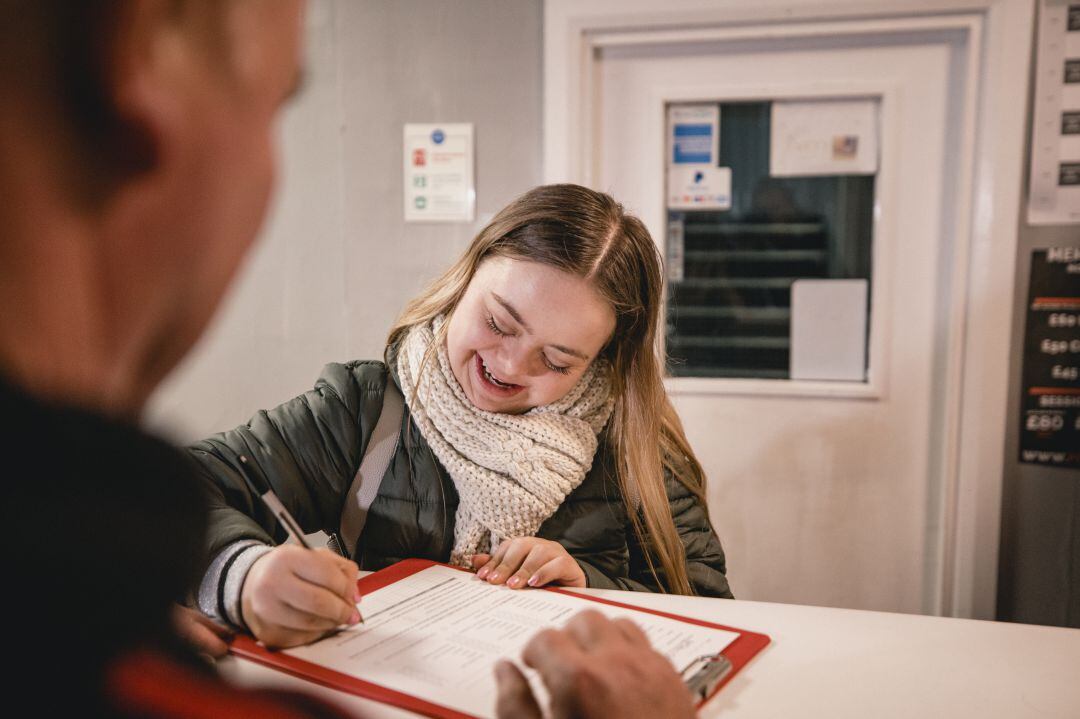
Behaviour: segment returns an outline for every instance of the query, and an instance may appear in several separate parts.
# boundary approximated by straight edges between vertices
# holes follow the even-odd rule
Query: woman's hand
[[[505,584],[511,588],[538,587],[553,583],[565,586],[586,587],[586,577],[580,566],[559,542],[532,537],[520,537],[503,541],[492,554],[479,554],[471,556],[471,563],[479,578],[494,584]]]
[[[258,640],[274,648],[294,646],[310,642],[342,624],[354,625],[361,620],[356,604],[361,599],[356,586],[358,571],[356,564],[324,548],[312,551],[295,545],[281,545],[257,560],[249,570],[241,591],[241,611],[244,621]]]

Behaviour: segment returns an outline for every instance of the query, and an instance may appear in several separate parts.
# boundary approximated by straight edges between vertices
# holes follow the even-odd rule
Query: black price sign
[[[1080,134],[1080,112],[1076,111],[1067,111],[1062,113],[1061,134],[1065,135],[1072,134]]]
[[[1064,467],[1080,467],[1080,246],[1033,250],[1026,323],[1023,368],[1023,392],[1019,458],[1021,462]]]

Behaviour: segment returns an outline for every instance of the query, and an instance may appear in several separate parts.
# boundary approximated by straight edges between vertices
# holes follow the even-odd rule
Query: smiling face
[[[497,257],[482,261],[448,322],[447,350],[454,375],[471,402],[481,410],[514,414],[557,401],[570,391],[610,339],[616,323],[613,310],[586,280],[540,263]]]

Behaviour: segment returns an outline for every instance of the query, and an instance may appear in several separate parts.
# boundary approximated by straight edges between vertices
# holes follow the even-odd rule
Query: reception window
[[[669,285],[666,322],[667,369],[671,376],[775,379],[836,379],[866,381],[876,161],[876,102],[869,100],[841,105],[824,102],[727,102],[668,107],[667,218],[666,256]]]

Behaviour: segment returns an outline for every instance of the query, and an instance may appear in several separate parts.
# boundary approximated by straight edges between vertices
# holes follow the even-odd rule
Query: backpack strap
[[[347,493],[340,521],[340,538],[337,549],[343,556],[349,557],[356,546],[365,525],[369,508],[376,497],[382,480],[396,452],[400,439],[403,410],[403,397],[393,378],[388,376],[380,415],[369,441],[360,465]]]

